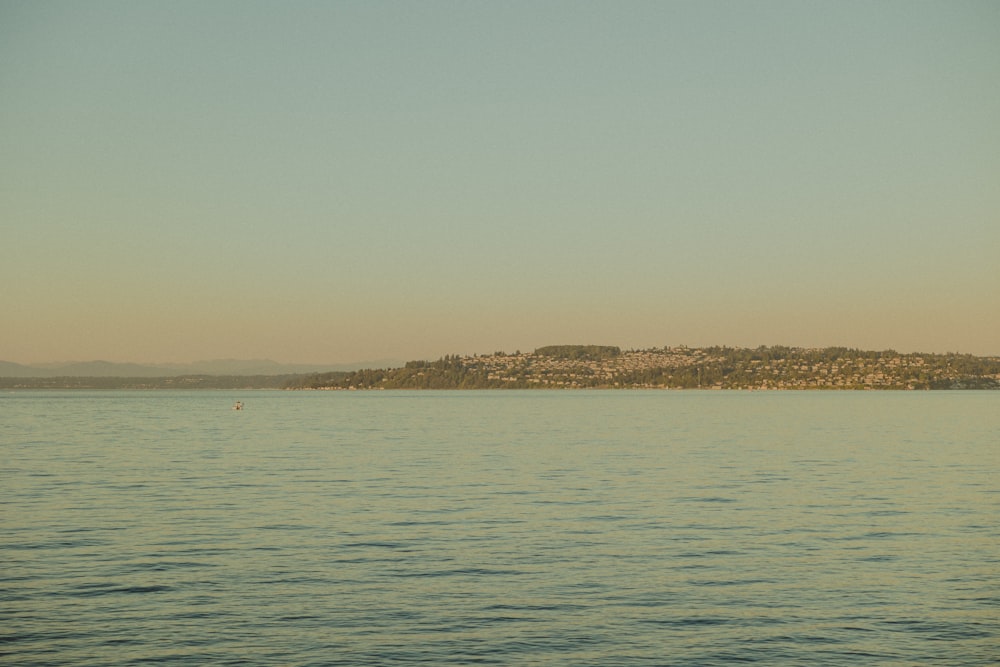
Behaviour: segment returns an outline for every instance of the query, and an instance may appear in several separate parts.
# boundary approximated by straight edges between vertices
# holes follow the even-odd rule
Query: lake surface
[[[844,665],[985,665],[1000,660],[1000,392],[670,392],[666,391],[244,392],[17,392],[0,394],[0,662],[6,665],[258,664],[263,665],[727,665],[736,662]]]

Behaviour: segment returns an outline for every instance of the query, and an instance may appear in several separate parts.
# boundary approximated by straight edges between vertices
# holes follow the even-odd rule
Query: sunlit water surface
[[[720,665],[742,662],[845,665],[990,664],[1000,658],[1000,392],[871,393],[609,392],[17,392],[0,394],[0,661],[8,665],[248,664],[285,665],[499,664],[504,665]]]

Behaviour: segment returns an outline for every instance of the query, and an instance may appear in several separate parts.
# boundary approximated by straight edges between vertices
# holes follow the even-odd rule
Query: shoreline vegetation
[[[534,351],[471,356],[447,355],[435,361],[409,361],[403,367],[286,375],[185,375],[166,377],[0,377],[0,389],[205,389],[228,390],[276,389],[301,390],[470,389],[708,389],[737,390],[1000,390],[1000,357],[980,357],[964,354],[899,353],[894,351],[866,351],[841,347],[819,348],[797,348],[781,346],[750,348],[718,347],[691,348],[684,346],[630,350],[598,345],[561,345],[538,348]]]

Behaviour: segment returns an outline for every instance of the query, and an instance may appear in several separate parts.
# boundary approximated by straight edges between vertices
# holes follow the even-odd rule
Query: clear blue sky
[[[0,359],[23,362],[95,359],[159,362],[228,357],[314,362],[423,358],[570,343],[616,344],[626,347],[777,344],[1000,354],[1000,4],[994,1],[768,2],[201,2],[0,0]]]

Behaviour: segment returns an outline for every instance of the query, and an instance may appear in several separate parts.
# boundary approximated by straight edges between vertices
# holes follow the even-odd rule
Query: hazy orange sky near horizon
[[[422,2],[0,2],[0,360],[24,363],[71,360],[178,362],[218,358],[262,358],[301,363],[426,358],[573,343],[647,347],[684,344],[829,346],[1000,355],[1000,4],[993,2]]]

